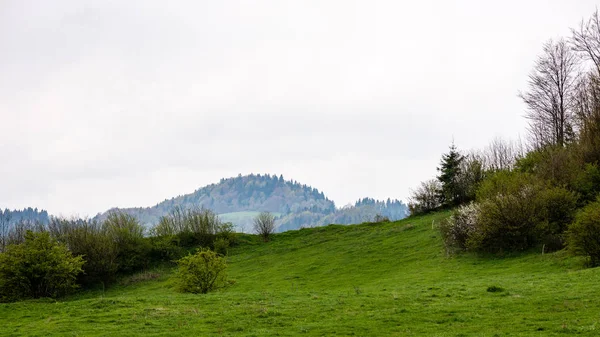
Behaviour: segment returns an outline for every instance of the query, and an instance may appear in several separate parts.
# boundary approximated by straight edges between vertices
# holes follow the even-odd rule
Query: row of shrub
[[[21,223],[14,227],[9,234],[8,245],[0,255],[0,301],[10,301],[26,298],[51,297],[61,296],[78,287],[93,287],[100,284],[106,285],[115,281],[119,276],[133,273],[145,269],[154,264],[167,262],[172,263],[186,255],[192,248],[203,247],[225,256],[228,248],[236,243],[236,234],[231,223],[222,223],[214,212],[204,209],[193,209],[189,210],[175,209],[170,215],[163,217],[158,225],[148,231],[131,215],[120,212],[113,212],[102,222],[85,219],[73,219],[53,218],[47,226],[36,224]]]
[[[600,219],[597,215],[600,208],[600,170],[596,164],[586,162],[578,153],[577,144],[562,148],[549,147],[530,152],[522,158],[517,159],[513,168],[490,173],[478,184],[475,200],[456,208],[449,220],[440,226],[443,238],[448,250],[464,250],[497,253],[523,250],[539,246],[546,252],[559,250],[567,246],[574,252],[588,256],[592,265],[600,265]]]
[[[442,155],[437,178],[422,183],[411,195],[410,208],[412,214],[426,213],[434,210],[455,208],[454,215],[440,227],[448,251],[463,250],[498,253],[524,250],[537,247],[544,251],[553,251],[567,247],[572,252],[586,256],[594,267],[600,265],[600,220],[598,216],[600,205],[600,68],[600,11],[596,10],[590,18],[582,21],[578,29],[572,29],[570,37],[550,40],[546,43],[529,76],[527,90],[519,94],[526,108],[529,138],[525,145],[520,142],[505,142],[497,138],[485,150],[463,154],[452,145],[449,152]]]

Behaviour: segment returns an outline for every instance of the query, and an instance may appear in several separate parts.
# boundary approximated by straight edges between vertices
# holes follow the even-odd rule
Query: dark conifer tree
[[[459,180],[461,173],[461,164],[464,158],[457,149],[453,142],[448,153],[442,155],[442,159],[440,165],[437,169],[440,174],[437,178],[442,186],[441,191],[439,191],[440,199],[444,205],[449,206],[457,205],[463,202],[464,196]]]

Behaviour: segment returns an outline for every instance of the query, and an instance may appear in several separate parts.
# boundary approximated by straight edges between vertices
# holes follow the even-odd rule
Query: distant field
[[[245,226],[245,232],[251,232],[251,226],[255,217],[261,212],[249,211],[244,212],[235,212],[219,214],[220,219],[225,222],[230,222],[239,226]],[[275,216],[280,216],[282,213],[271,213]]]
[[[242,244],[231,251],[229,256],[230,276],[237,283],[226,289],[206,295],[179,294],[170,287],[170,270],[156,270],[162,275],[157,279],[113,287],[106,291],[89,291],[60,301],[40,300],[0,305],[0,336],[43,336],[50,335],[83,336],[288,336],[296,335],[319,336],[343,335],[372,336],[600,336],[600,268],[585,270],[581,259],[569,257],[563,252],[542,255],[535,251],[505,258],[481,257],[468,254],[452,258],[446,256],[437,231],[432,228],[432,221],[440,222],[448,212],[388,224],[320,227],[277,234],[272,242],[265,244],[248,235],[242,236]]]

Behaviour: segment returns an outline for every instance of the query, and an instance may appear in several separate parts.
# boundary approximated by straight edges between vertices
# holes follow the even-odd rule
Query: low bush
[[[118,271],[118,248],[116,242],[108,236],[102,223],[93,220],[53,218],[49,225],[49,230],[53,237],[60,242],[65,244],[74,255],[80,255],[84,257],[83,273],[79,275],[78,282],[84,285],[89,286],[100,283],[110,283],[116,280],[116,275]]]
[[[29,231],[25,234],[23,243],[8,246],[5,252],[0,254],[0,301],[11,301],[28,298],[52,297],[53,298],[70,293],[78,287],[76,280],[78,275],[82,272],[83,258],[79,256],[74,257],[67,247],[53,239],[48,232],[35,232]]]
[[[130,273],[144,268],[148,266],[148,257],[151,249],[149,241],[144,238],[144,227],[140,225],[136,218],[124,212],[111,212],[103,224],[103,228],[106,234],[115,244],[117,248],[117,263],[119,272]]]
[[[256,216],[254,220],[253,227],[254,232],[260,236],[263,240],[265,242],[269,241],[270,238],[275,231],[275,217],[269,212],[262,212]]]
[[[540,217],[540,221],[537,227],[539,242],[544,244],[546,252],[556,251],[564,248],[564,234],[568,226],[574,219],[577,208],[577,195],[574,193],[562,187],[554,187],[540,191],[538,197],[539,207],[541,212]]]
[[[600,168],[595,164],[587,164],[580,170],[571,184],[572,189],[577,192],[580,196],[580,205],[584,205],[590,202],[593,202],[596,197],[600,191]]]
[[[499,252],[521,250],[529,248],[536,244],[539,240],[538,225],[543,218],[542,212],[543,208],[538,200],[540,194],[544,187],[528,174],[512,172],[499,172],[482,183],[477,193],[480,204],[477,230],[473,232],[468,241],[468,247],[476,251]]]
[[[186,253],[185,249],[180,246],[179,239],[176,235],[169,235],[171,236],[150,237],[149,239],[151,244],[150,259],[156,262],[174,262],[184,256]]]
[[[443,240],[447,250],[449,251],[454,248],[466,251],[469,239],[477,229],[477,226],[480,210],[479,204],[472,202],[472,203],[458,207],[453,213],[451,217],[444,221],[440,225],[440,229]]]
[[[570,227],[568,231],[568,246],[570,250],[576,254],[589,257],[591,266],[600,266],[600,197],[595,202],[591,203],[585,207],[577,214],[575,222]]]
[[[176,278],[178,289],[183,292],[198,293],[204,294],[208,292],[226,286],[226,270],[227,266],[225,258],[210,250],[199,250],[196,254],[187,256],[177,261],[178,267]]]
[[[417,189],[411,190],[408,205],[411,215],[425,214],[433,211],[443,205],[440,196],[442,187],[440,183],[437,179],[432,179],[421,183]]]
[[[219,254],[225,256],[228,254],[228,249],[230,245],[229,241],[227,239],[223,238],[217,238],[214,242],[214,251]]]
[[[161,218],[159,223],[152,230],[153,236],[177,236],[181,246],[186,247],[200,246],[205,247],[211,247],[215,239],[219,236],[232,236],[231,242],[233,242],[233,226],[229,226],[220,222],[217,214],[208,209],[183,209],[177,206],[170,214]]]

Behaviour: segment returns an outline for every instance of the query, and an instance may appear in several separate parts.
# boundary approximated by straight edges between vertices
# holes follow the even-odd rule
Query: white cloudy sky
[[[526,85],[527,75],[544,41],[564,35],[597,8],[594,0],[430,1],[149,1],[50,1],[2,0],[0,4],[0,208],[41,207],[55,214],[92,215],[114,206],[147,206],[239,173],[276,173],[319,188],[340,206],[364,196],[406,199],[410,188],[434,175],[440,157],[453,139],[461,149],[480,148],[495,136],[515,138],[524,133],[523,106],[515,94]]]

